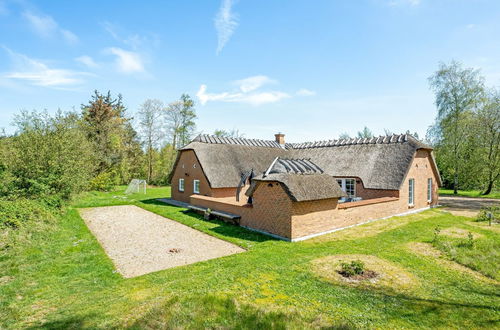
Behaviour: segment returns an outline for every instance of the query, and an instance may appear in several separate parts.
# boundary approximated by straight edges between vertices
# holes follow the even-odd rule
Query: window
[[[184,190],[184,180],[185,179],[181,178],[179,180],[179,188],[178,188],[180,192],[183,192]]]
[[[427,200],[428,202],[432,202],[432,178],[428,178],[427,187]]]
[[[354,179],[337,179],[337,181],[342,190],[347,194],[349,198],[352,198],[356,196],[356,180]]]
[[[408,202],[410,206],[413,206],[414,204],[414,187],[415,183],[414,179],[410,179],[409,182],[409,200]]]
[[[197,194],[201,193],[200,192],[200,181],[198,180],[194,180],[193,183],[193,192]]]

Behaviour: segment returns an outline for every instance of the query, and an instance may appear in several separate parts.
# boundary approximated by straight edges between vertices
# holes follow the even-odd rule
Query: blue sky
[[[385,128],[397,133],[409,130],[422,136],[435,117],[435,108],[427,79],[442,61],[458,60],[470,67],[480,68],[489,86],[500,86],[500,0],[460,0],[272,1],[268,0],[166,1],[20,1],[0,0],[0,127],[9,128],[13,115],[22,109],[70,110],[86,103],[94,89],[122,93],[130,114],[134,114],[142,102],[150,97],[160,99],[166,103],[174,101],[183,93],[188,93],[196,100],[199,132],[211,133],[216,129],[238,129],[248,137],[271,139],[278,130],[286,134],[287,141],[294,142],[335,138],[342,132],[354,134],[366,125],[377,134],[383,134]]]

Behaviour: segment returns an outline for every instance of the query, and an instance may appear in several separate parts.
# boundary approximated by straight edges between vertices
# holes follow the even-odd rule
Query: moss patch
[[[344,254],[324,257],[313,260],[312,265],[313,272],[321,278],[330,282],[338,284],[342,284],[370,289],[379,289],[385,291],[410,291],[418,286],[418,281],[415,276],[408,272],[403,268],[386,260],[371,255],[355,254]],[[366,270],[375,271],[378,275],[374,278],[360,281],[347,278],[339,274],[341,262],[349,262],[354,260],[361,260],[365,265]]]
[[[484,236],[483,235],[475,232],[472,232],[468,230],[456,227],[451,227],[441,230],[441,234],[447,236],[457,238],[468,238],[469,231],[470,232],[471,232],[473,236],[474,240],[475,239],[479,238]]]

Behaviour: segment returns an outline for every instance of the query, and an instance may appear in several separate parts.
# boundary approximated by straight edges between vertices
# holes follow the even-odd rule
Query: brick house
[[[239,225],[280,238],[293,241],[301,240],[377,219],[420,211],[436,205],[438,201],[437,189],[442,182],[430,147],[407,134],[362,139],[358,138],[305,143],[285,143],[284,134],[275,134],[275,141],[238,138],[220,138],[202,134],[179,150],[171,176],[173,200],[184,202],[198,210],[208,209],[222,215],[229,214]]]

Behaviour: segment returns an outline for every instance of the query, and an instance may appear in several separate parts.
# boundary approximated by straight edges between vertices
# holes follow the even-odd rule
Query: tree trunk
[[[458,193],[458,175],[456,172],[454,175],[454,181],[453,188],[454,192],[453,192],[456,196]]]
[[[487,187],[486,191],[481,194],[484,195],[489,195],[491,192],[493,188],[494,183],[495,182],[490,180]]]

